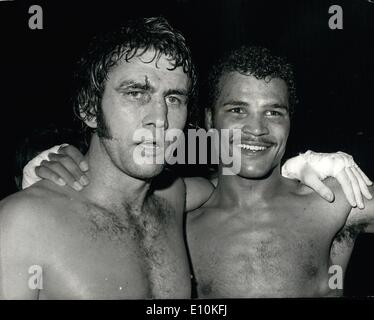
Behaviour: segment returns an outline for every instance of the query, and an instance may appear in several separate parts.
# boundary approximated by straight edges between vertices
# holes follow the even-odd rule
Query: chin
[[[245,168],[242,167],[238,175],[244,178],[251,179],[265,179],[270,176],[273,170],[270,168],[249,168],[245,167]]]
[[[157,159],[154,157],[140,157],[134,158],[130,160],[131,162],[130,167],[127,163],[128,174],[135,178],[146,180],[151,179],[159,175],[163,170],[165,166],[165,161],[163,155]],[[123,166],[126,166],[126,160],[122,159]]]
[[[130,175],[135,178],[138,179],[145,180],[152,179],[159,175],[163,171],[164,167],[164,165],[160,164],[144,164],[142,165],[132,169]]]

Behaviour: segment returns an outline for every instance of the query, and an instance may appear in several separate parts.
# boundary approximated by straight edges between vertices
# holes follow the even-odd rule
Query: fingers
[[[372,196],[368,188],[364,179],[357,169],[359,167],[352,167],[350,168],[357,179],[358,181],[361,192],[368,200],[371,200],[372,198]]]
[[[344,161],[345,165],[345,170],[344,170],[348,177],[351,183],[351,185],[357,206],[361,209],[365,208],[362,195],[364,195],[368,200],[373,199],[367,186],[369,186],[373,184],[363,171],[358,167],[353,158],[353,157],[348,154],[339,151],[338,153]]]
[[[58,174],[51,170],[47,167],[37,166],[35,169],[36,174],[41,178],[49,180],[57,184],[62,186],[66,185],[66,183]]]
[[[360,168],[360,167],[357,166],[356,168],[357,170],[360,174],[364,180],[366,184],[366,185],[371,186],[373,183]]]
[[[60,185],[64,185],[66,184],[78,191],[82,190],[84,185],[85,186],[89,184],[89,178],[80,170],[87,171],[88,169],[88,165],[83,156],[78,149],[70,145],[66,145],[59,148],[58,153],[48,153],[49,162],[45,160],[41,162],[39,167],[35,168],[35,173],[39,176],[54,182]]]
[[[346,197],[348,201],[352,207],[356,207],[357,205],[356,201],[355,200],[354,192],[349,178],[348,175],[345,170],[341,170],[337,175],[336,178],[340,184]]]
[[[78,182],[74,175],[69,172],[64,166],[64,165],[58,162],[54,161],[46,161],[42,161],[40,166],[35,168],[35,172],[38,176],[49,180],[59,185],[64,185],[66,184],[78,191],[83,190],[82,183]]]
[[[330,188],[327,187],[320,179],[314,170],[308,165],[304,170],[303,175],[301,182],[313,189],[316,192],[323,198],[331,203],[334,199],[334,195]]]
[[[336,152],[341,155],[345,163],[345,167],[352,167],[356,168],[364,180],[365,184],[369,186],[371,186],[373,183],[359,167],[354,160],[352,156],[346,153],[340,151]],[[359,179],[358,176],[357,178]]]
[[[359,182],[357,178],[352,171],[351,168],[347,167],[346,169],[345,167],[345,172],[346,172],[350,181],[355,198],[358,208],[363,209],[364,207],[364,205],[361,191]]]
[[[61,164],[75,179],[75,180],[83,185],[87,185],[88,183],[88,179],[85,175],[80,169],[74,160],[69,156],[67,156],[59,154],[49,154],[49,160],[54,163],[50,163],[58,170],[59,168],[58,164]]]
[[[71,145],[67,145],[60,147],[60,148],[58,152],[60,154],[68,156],[79,166],[80,170],[85,171],[83,172],[88,171],[88,164],[84,159],[84,155],[75,147]]]

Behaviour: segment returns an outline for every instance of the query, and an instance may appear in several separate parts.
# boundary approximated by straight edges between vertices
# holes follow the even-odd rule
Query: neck
[[[216,199],[218,199],[227,205],[235,207],[243,207],[252,206],[260,201],[265,201],[273,196],[279,189],[282,182],[282,177],[280,171],[280,165],[276,166],[270,174],[265,177],[253,179],[242,177],[238,175],[223,175],[221,166],[219,170],[218,184],[215,192],[216,194]]]
[[[131,177],[122,171],[114,164],[97,135],[95,133],[91,140],[90,147],[85,157],[90,169],[88,175],[91,183],[80,192],[96,204],[104,208],[114,211],[120,210],[122,212],[129,204],[134,208],[142,208],[146,199],[150,187],[151,181],[147,181]]]

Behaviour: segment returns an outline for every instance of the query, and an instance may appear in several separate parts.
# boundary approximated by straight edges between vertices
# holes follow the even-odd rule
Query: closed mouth
[[[156,142],[157,141],[144,141],[140,143],[139,144],[146,148],[161,148],[161,144]]]

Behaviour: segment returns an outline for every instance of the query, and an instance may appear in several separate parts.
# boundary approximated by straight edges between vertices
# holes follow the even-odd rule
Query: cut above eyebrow
[[[139,89],[147,91],[147,90],[151,91],[155,91],[155,89],[149,82],[147,78],[145,83],[136,81],[134,80],[125,80],[120,83],[116,88],[116,90],[125,89],[123,88],[135,89]],[[188,97],[188,91],[184,89],[180,89],[177,88],[173,89],[169,89],[165,92],[165,96],[172,95],[178,95]]]
[[[147,77],[146,76],[145,82],[141,82],[133,80],[125,80],[120,83],[117,87],[116,89],[129,88],[146,90],[150,90],[154,88],[151,86],[149,81]]]

